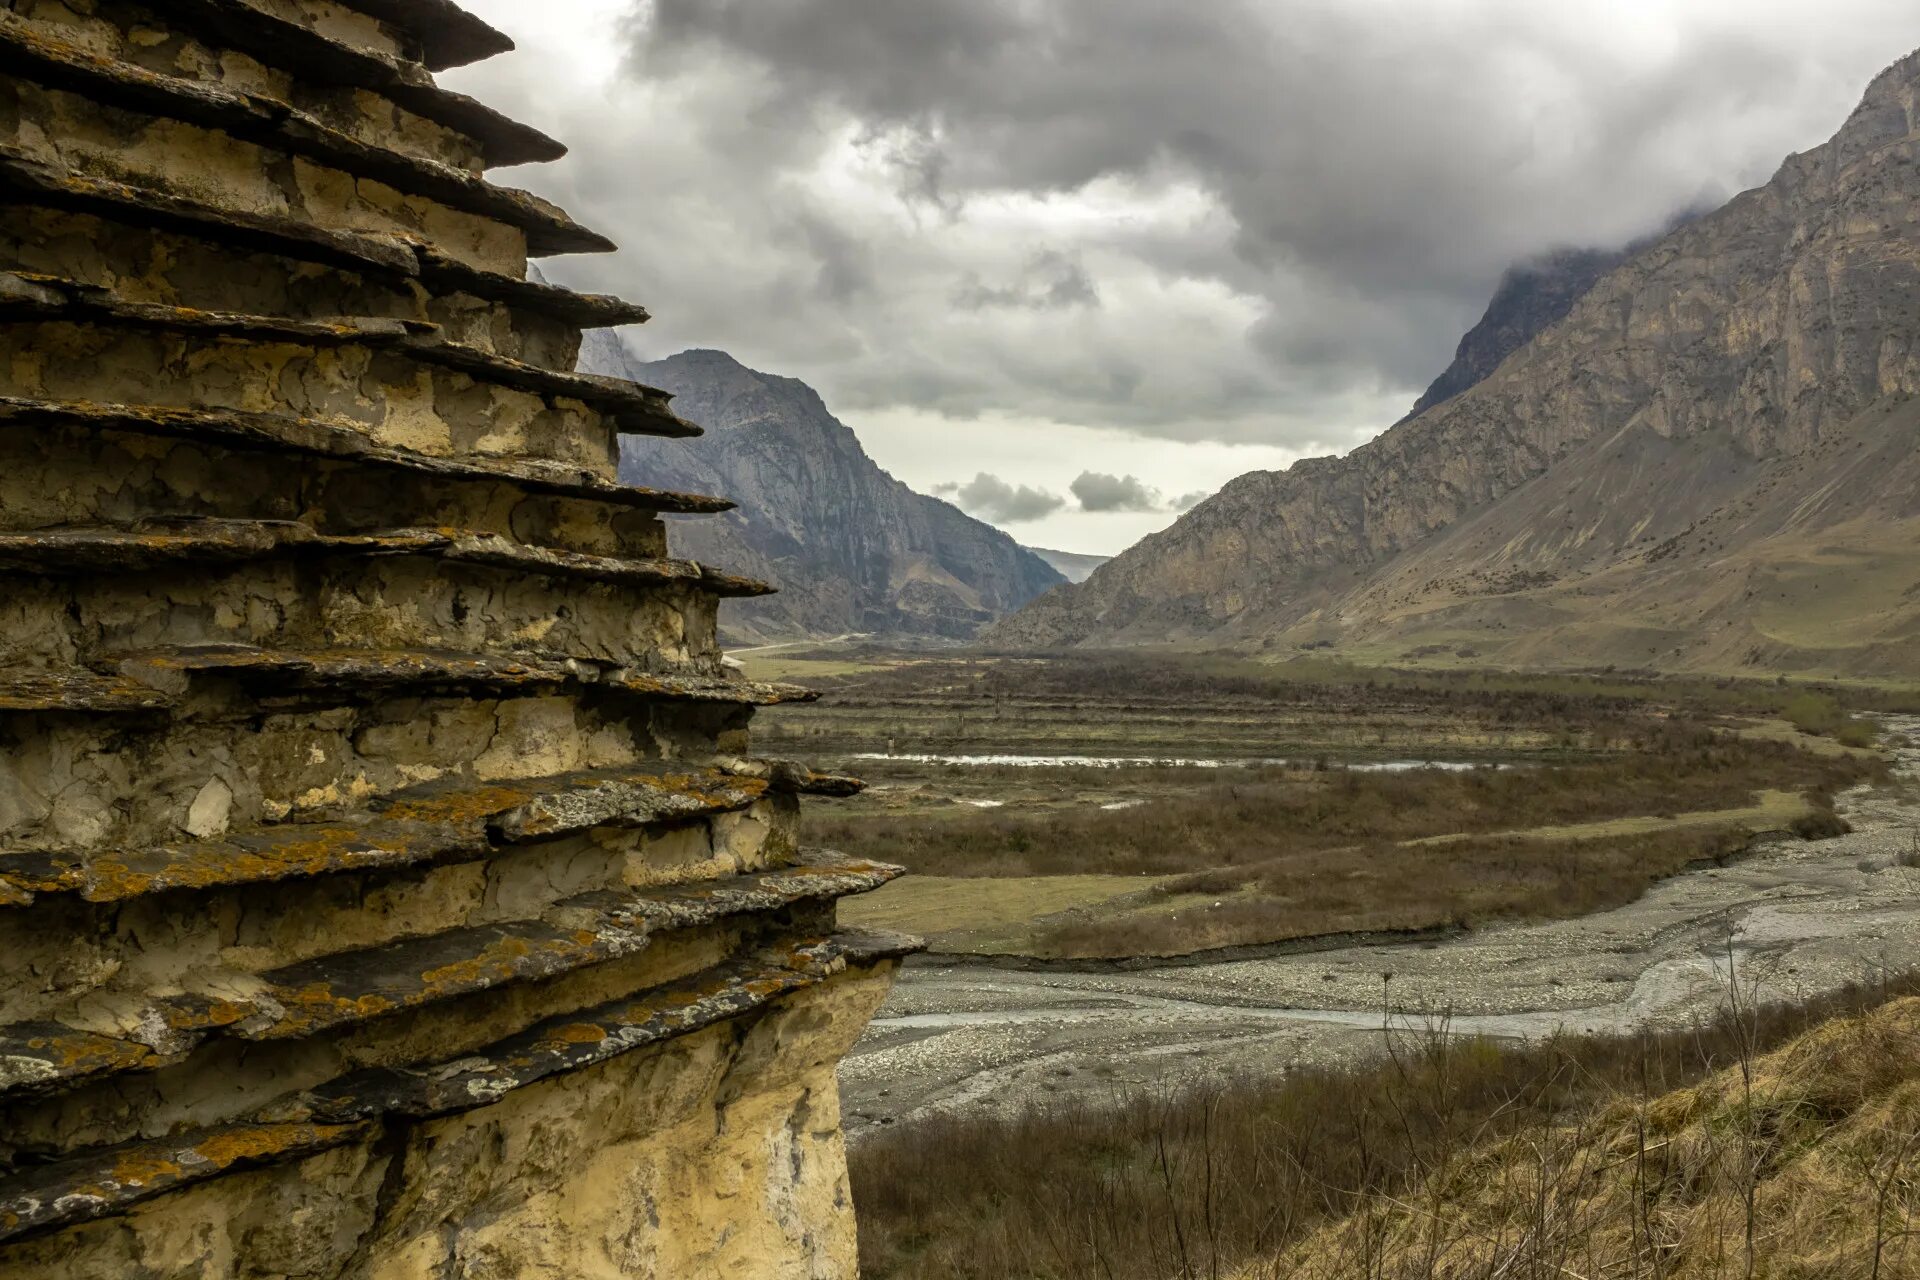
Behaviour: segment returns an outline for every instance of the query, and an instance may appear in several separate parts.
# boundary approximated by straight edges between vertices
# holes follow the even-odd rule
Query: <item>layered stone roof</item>
[[[670,1270],[773,1250],[780,1274],[847,1274],[852,1242],[830,1105],[832,1065],[911,942],[836,929],[833,901],[886,883],[898,870],[802,846],[798,797],[850,794],[858,782],[751,754],[752,708],[810,698],[804,689],[746,681],[721,658],[717,604],[771,588],[670,554],[661,514],[718,514],[727,500],[620,484],[620,435],[694,436],[663,391],[573,372],[582,328],[644,321],[643,307],[528,280],[530,257],[613,248],[546,201],[487,180],[489,166],[558,159],[561,145],[433,82],[430,72],[506,51],[507,38],[445,0],[15,0],[0,23],[0,758],[0,1270],[0,1275],[438,1275],[481,1237],[525,1269],[617,1237]],[[630,1195],[603,1204],[548,1164],[450,1165],[427,1155],[475,1126],[530,1142],[529,1115],[696,1061],[647,1122],[581,1121],[571,1140],[631,1181]],[[767,1196],[666,1212],[665,1151],[682,1179],[762,1160]],[[490,1242],[518,1192],[523,1204],[572,1204],[580,1218]],[[324,1184],[293,1227],[242,1231],[255,1209]],[[817,1118],[803,1141],[778,1137],[794,1106]],[[704,1126],[746,1146],[690,1138]]]

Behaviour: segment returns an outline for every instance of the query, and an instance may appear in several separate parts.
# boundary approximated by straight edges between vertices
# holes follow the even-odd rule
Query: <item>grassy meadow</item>
[[[1614,674],[1525,676],[1498,673],[1363,671],[1309,658],[1275,667],[1236,660],[1097,655],[1043,660],[834,654],[809,678],[804,653],[780,652],[783,673],[826,689],[822,705],[770,716],[760,741],[770,751],[830,762],[869,779],[866,795],[810,814],[809,838],[823,845],[908,866],[913,876],[844,908],[850,922],[923,934],[937,952],[1074,961],[1184,955],[1355,934],[1448,932],[1502,919],[1579,915],[1631,901],[1653,883],[1694,865],[1736,857],[1759,832],[1837,832],[1830,805],[1836,792],[1881,772],[1872,723],[1854,708],[1899,710],[1909,699],[1758,682],[1660,681]],[[944,763],[939,757],[1001,755],[1213,761],[1224,766]],[[1428,760],[1470,767],[1381,769]]]

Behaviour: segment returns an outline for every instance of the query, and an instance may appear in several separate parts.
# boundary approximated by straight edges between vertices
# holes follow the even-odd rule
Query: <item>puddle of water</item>
[[[1117,811],[1122,811],[1142,806],[1147,802],[1142,799],[1130,799],[1102,804],[1100,808],[1104,811],[1112,812]]]
[[[1214,769],[1236,767],[1281,767],[1307,769],[1321,762],[1296,758],[1103,757],[1075,755],[1037,755],[999,754],[953,755],[918,753],[867,752],[854,754],[853,759],[962,766],[1130,768],[1134,767],[1185,767]],[[1402,772],[1425,769],[1461,772],[1482,769],[1507,769],[1514,766],[1504,763],[1435,760],[1394,760],[1358,762],[1326,761],[1326,768],[1363,772]]]
[[[1002,800],[986,799],[961,799],[957,803],[981,809],[996,809],[1005,806],[1007,802]]]

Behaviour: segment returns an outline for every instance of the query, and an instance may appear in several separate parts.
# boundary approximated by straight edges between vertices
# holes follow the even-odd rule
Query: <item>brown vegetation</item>
[[[1746,741],[1705,731],[1671,728],[1648,732],[1635,752],[1608,759],[1553,768],[1389,773],[1277,768],[1195,772],[1188,790],[1146,806],[1118,811],[1085,808],[951,812],[907,822],[887,812],[842,812],[816,824],[822,842],[861,856],[886,856],[920,874],[948,876],[1022,876],[1058,874],[1170,874],[1269,863],[1278,858],[1442,834],[1501,832],[1646,814],[1742,807],[1767,788],[1829,794],[1875,771],[1873,762],[1814,756],[1780,744]]]
[[[1213,902],[1191,901],[1170,911],[1139,911],[1055,926],[1038,936],[1035,954],[1065,958],[1161,956],[1333,934],[1468,928],[1501,918],[1552,919],[1583,915],[1632,902],[1655,883],[1694,865],[1723,862],[1743,852],[1751,837],[1739,829],[1709,828],[1570,841],[1535,839],[1478,839],[1440,845],[1371,844],[1363,847],[1307,851],[1249,868],[1227,868],[1180,877],[1155,887],[1156,896],[1229,894]]]
[[[843,679],[819,681],[825,687],[875,701],[919,697],[935,691],[986,698],[1024,696],[1114,698],[1116,690],[1137,697],[1218,698],[1306,706],[1385,700],[1445,707],[1450,713],[1482,708],[1502,720],[1579,721],[1664,706],[1686,712],[1776,716],[1808,692],[1862,712],[1920,712],[1920,689],[1826,684],[1776,679],[1668,675],[1649,671],[1538,672],[1367,667],[1331,658],[1304,656],[1275,664],[1222,654],[1114,651],[903,661],[869,650],[870,662]],[[853,650],[819,655],[828,666],[846,663]]]
[[[1193,1280],[1225,1276],[1343,1280],[1523,1277],[1914,1276],[1911,1219],[1920,1202],[1913,1173],[1920,1119],[1920,999],[1920,981],[1901,977],[1804,1006],[1757,1008],[1740,992],[1719,1023],[1681,1032],[1515,1046],[1430,1034],[1395,1037],[1391,1057],[1357,1071],[1303,1070],[1272,1084],[1174,1097],[1130,1096],[1105,1107],[1067,1106],[1011,1118],[936,1119],[870,1137],[852,1151],[852,1176],[867,1280]]]

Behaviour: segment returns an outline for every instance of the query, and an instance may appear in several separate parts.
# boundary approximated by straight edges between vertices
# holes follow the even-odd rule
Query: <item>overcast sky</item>
[[[496,175],[547,194],[624,246],[616,257],[550,259],[542,266],[561,283],[639,298],[657,318],[627,336],[643,359],[702,345],[813,384],[883,466],[916,487],[959,502],[1030,543],[1084,552],[1116,552],[1239,472],[1351,448],[1394,422],[1441,369],[1509,263],[1561,245],[1615,246],[1659,226],[1681,209],[1764,182],[1784,156],[1830,136],[1876,72],[1920,43],[1915,0],[928,0],[462,0],[519,41],[521,51],[442,78],[566,140],[569,159]]]

